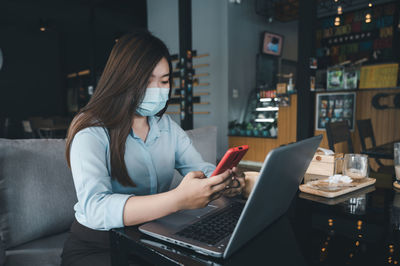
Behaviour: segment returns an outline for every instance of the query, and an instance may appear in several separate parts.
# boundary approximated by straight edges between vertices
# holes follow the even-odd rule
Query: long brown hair
[[[169,71],[170,85],[172,82],[172,71],[170,57],[168,50],[164,43],[159,39],[152,35],[147,31],[142,30],[122,36],[114,46],[109,57],[103,72],[92,97],[86,106],[81,109],[72,122],[68,131],[66,145],[66,156],[69,167],[71,167],[70,156],[71,144],[75,135],[80,131],[88,127],[99,126],[106,128],[109,134],[110,148],[111,177],[115,179],[124,186],[136,186],[128,174],[124,159],[125,151],[125,143],[131,129],[134,116],[137,108],[143,99],[152,72],[159,61],[163,58],[167,59],[169,66]],[[156,115],[161,117],[167,108],[168,105]]]

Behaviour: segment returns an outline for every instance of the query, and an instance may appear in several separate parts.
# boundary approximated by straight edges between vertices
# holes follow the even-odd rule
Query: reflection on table
[[[183,264],[188,265],[319,265],[374,265],[399,264],[400,260],[400,192],[388,187],[371,186],[333,199],[326,199],[316,196],[299,193],[293,201],[287,213],[267,228],[226,260],[213,258],[198,254],[187,249],[142,235],[135,227],[120,228],[112,230],[113,259],[114,265],[128,265],[129,258],[137,261],[138,257],[148,262],[158,265],[164,264],[173,265]]]

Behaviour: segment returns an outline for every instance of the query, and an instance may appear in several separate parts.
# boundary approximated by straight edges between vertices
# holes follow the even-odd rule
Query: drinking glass
[[[396,177],[397,182],[400,183],[400,142],[398,142],[394,144],[394,161]]]
[[[352,178],[353,179],[361,179],[363,178],[368,177],[368,173],[369,169],[368,164],[368,157],[367,155],[359,154],[346,154],[344,157],[343,170],[343,174]]]

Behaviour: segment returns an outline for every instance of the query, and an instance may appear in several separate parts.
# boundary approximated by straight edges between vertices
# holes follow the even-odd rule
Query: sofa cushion
[[[67,165],[65,157],[65,140],[51,139],[12,140],[0,139],[0,236],[7,249],[29,241],[65,231],[70,227],[74,217],[73,206],[77,200],[71,172]]]
[[[208,127],[204,127],[186,131],[186,132],[192,141],[193,145],[200,154],[201,154],[204,161],[214,164],[216,163],[216,158],[217,150],[216,152],[217,140],[217,128],[212,126]],[[182,175],[177,171],[175,170],[173,181],[171,182],[170,189],[175,188],[179,184],[182,179]]]
[[[61,255],[63,248],[64,243],[69,235],[69,233],[67,232],[66,232],[52,236],[43,238],[15,247],[6,251],[7,258],[4,266],[21,266],[25,265],[34,266],[49,266],[60,265],[61,261]]]
[[[208,127],[204,127],[186,131],[188,135],[193,142],[193,145],[202,156],[205,161],[214,164],[216,163],[216,158],[217,150],[216,152],[217,140],[217,128],[212,126]]]

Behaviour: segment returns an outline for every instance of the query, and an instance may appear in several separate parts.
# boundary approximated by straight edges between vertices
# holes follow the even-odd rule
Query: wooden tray
[[[328,198],[332,198],[349,193],[350,192],[372,185],[376,182],[376,179],[372,178],[362,178],[364,179],[357,180],[353,180],[353,182],[343,186],[327,189],[329,188],[316,187],[313,185],[317,185],[320,180],[310,182],[299,186],[300,191],[311,194],[319,196]]]
[[[335,205],[346,201],[350,199],[351,198],[356,198],[371,192],[375,191],[375,186],[368,186],[358,190],[336,197],[332,198],[328,198],[310,194],[308,193],[300,192],[297,197],[304,199],[309,200],[328,205]]]

